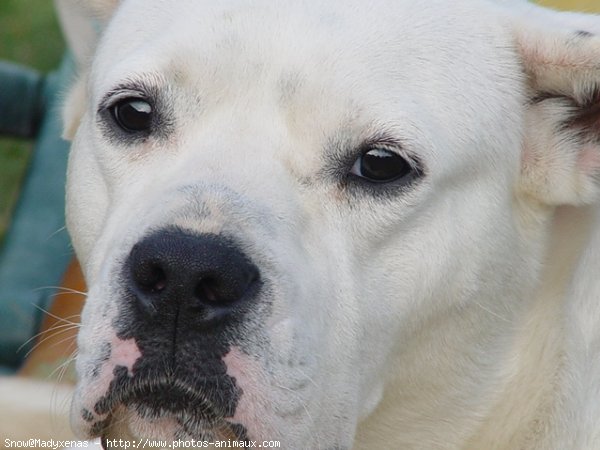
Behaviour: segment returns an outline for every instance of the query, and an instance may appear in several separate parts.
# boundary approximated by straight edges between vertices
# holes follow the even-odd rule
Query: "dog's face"
[[[80,331],[77,367],[80,381],[72,412],[76,428],[85,436],[108,434],[171,439],[218,438],[281,440],[286,448],[351,448],[357,424],[373,414],[384,396],[401,395],[434,359],[448,360],[476,336],[464,336],[468,324],[481,323],[495,330],[494,314],[511,309],[537,276],[544,213],[555,200],[546,180],[560,177],[560,193],[570,202],[583,201],[593,188],[582,182],[569,192],[572,177],[592,176],[599,163],[586,149],[566,163],[574,167],[556,176],[537,166],[537,139],[527,127],[530,120],[550,128],[574,115],[572,104],[590,105],[558,84],[546,98],[526,45],[543,52],[544,38],[518,33],[508,12],[487,3],[390,1],[362,2],[228,2],[127,0],[116,9],[103,35],[88,74],[70,101],[69,111],[77,120],[69,173],[67,222],[90,288]],[[581,47],[598,38],[580,36]],[[563,38],[575,40],[575,30],[568,29]]]

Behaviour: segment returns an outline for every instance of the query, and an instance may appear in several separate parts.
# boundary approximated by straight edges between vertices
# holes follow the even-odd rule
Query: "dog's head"
[[[481,352],[482,345],[500,335],[507,325],[497,317],[512,317],[536,279],[545,243],[546,219],[556,205],[586,203],[595,196],[600,165],[598,112],[600,28],[590,19],[516,6],[467,1],[284,2],[267,0],[218,2],[125,0],[98,4],[109,17],[91,64],[67,100],[67,130],[74,134],[68,181],[68,225],[90,289],[80,334],[77,367],[80,379],[72,413],[76,428],[85,436],[106,434],[169,439],[215,438],[281,440],[286,448],[351,448],[358,424],[382,420],[400,403],[407,428],[412,412],[452,405],[482,377],[491,376],[495,356]],[[452,384],[452,395],[441,389],[442,379]]]

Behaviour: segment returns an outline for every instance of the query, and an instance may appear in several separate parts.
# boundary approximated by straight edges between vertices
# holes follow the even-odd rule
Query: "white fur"
[[[577,118],[593,109],[593,86],[600,86],[600,37],[575,37],[576,30],[600,33],[599,17],[554,12],[519,2],[382,0],[367,1],[289,2],[281,0],[176,1],[126,0],[119,5],[106,27],[91,66],[67,107],[67,136],[75,130],[68,178],[68,225],[91,290],[83,316],[78,367],[81,373],[97,358],[98,343],[110,339],[110,321],[116,313],[116,281],[111,276],[136,241],[151,229],[173,223],[195,231],[226,232],[241,237],[253,259],[276,285],[276,301],[267,322],[271,347],[256,357],[271,369],[253,367],[237,377],[255,403],[244,406],[249,432],[259,439],[282,439],[285,448],[537,449],[600,448],[599,284],[600,238],[597,177],[600,170],[598,119],[582,133]],[[403,143],[402,152],[418,155],[426,168],[421,183],[387,198],[378,197],[358,188],[349,193],[328,170],[336,147],[355,153],[363,140],[383,130]],[[98,127],[97,102],[119,83],[136,78],[145,80],[163,91],[174,114],[174,131],[167,140],[153,139],[131,147],[107,139]],[[102,390],[81,379],[73,410],[76,424],[79,407]],[[127,415],[130,421],[128,433],[140,436],[147,427]],[[202,205],[210,211],[207,217],[183,212],[190,205]],[[105,17],[114,2],[94,2]]]

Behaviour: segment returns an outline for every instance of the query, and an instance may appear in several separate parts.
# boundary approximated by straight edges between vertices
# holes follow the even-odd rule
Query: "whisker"
[[[64,389],[66,385],[61,383],[60,382],[54,383],[54,388],[53,388],[49,406],[51,417],[55,420],[60,416],[62,416],[61,412],[67,412],[69,409],[69,405],[71,401],[71,395],[64,395],[59,403],[59,389]],[[67,359],[62,365],[67,366],[69,362],[73,360],[73,357]],[[47,377],[47,381],[50,381],[50,379],[53,375],[54,371]],[[58,423],[56,423],[54,428],[58,428]],[[53,410],[57,415],[52,414]]]
[[[305,402],[302,399],[298,393],[293,390],[282,385],[276,384],[272,385],[274,386],[283,389],[297,396],[297,397],[300,401],[300,404],[303,408],[312,425],[313,429],[317,430],[319,428],[316,426],[316,422],[313,419],[309,412]]]
[[[37,333],[22,344],[17,350],[18,353],[33,340],[44,336],[44,337],[39,343],[38,341],[34,347],[35,348],[41,343],[55,335],[60,334],[71,329],[79,328],[81,324],[75,323],[69,323],[67,324],[55,325],[46,330]],[[53,332],[50,336],[46,336],[46,334]]]
[[[511,323],[510,320],[487,308],[483,306],[483,305],[476,301],[474,301],[474,304],[479,307],[486,312],[490,314],[499,319],[508,323]]]
[[[44,287],[40,287],[33,290],[35,292],[43,290],[57,290],[61,292],[62,293],[69,293],[82,295],[87,297],[87,293],[85,292],[62,286],[42,286]]]
[[[75,360],[75,356],[70,356],[72,357],[69,357],[58,366],[47,376],[47,380],[51,381],[54,374],[66,367]]]
[[[79,295],[84,298],[87,299],[87,295],[83,293],[82,293],[66,291],[64,292],[57,292],[52,296],[55,298],[62,296],[69,295]]]
[[[76,328],[74,327],[70,329],[68,329],[62,330],[52,335],[47,336],[43,339],[36,343],[24,356],[26,358],[41,345],[45,342],[51,338],[64,333],[71,330]]]
[[[59,321],[73,324],[77,324],[75,322],[67,320],[63,318],[51,313],[43,308],[37,305],[33,304],[33,306],[41,311],[47,315]]]
[[[58,234],[66,230],[66,226],[62,226],[52,233],[46,238],[46,240],[50,240],[51,239]]]
[[[50,348],[52,348],[62,344],[63,343],[68,341],[71,340],[71,346],[74,342],[74,339],[73,341],[74,336],[66,336],[68,337],[64,337],[57,342],[51,344]]]
[[[296,366],[295,370],[307,379],[312,385],[318,389],[319,387],[313,379],[303,371],[297,367]]]

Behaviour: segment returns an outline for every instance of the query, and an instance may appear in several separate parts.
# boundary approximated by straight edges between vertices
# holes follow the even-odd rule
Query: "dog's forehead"
[[[517,110],[522,100],[518,95],[521,73],[507,28],[496,16],[497,12],[486,2],[468,0],[419,2],[412,0],[339,1],[321,2],[316,1],[294,2],[266,0],[233,0],[220,2],[179,0],[175,2],[126,0],[118,10],[105,33],[98,51],[91,78],[96,101],[116,85],[139,74],[159,74],[170,82],[190,86],[193,94],[208,103],[207,97],[220,98],[231,97],[238,106],[240,97],[252,98],[246,104],[265,100],[278,102],[290,111],[295,106],[302,121],[312,115],[312,120],[332,129],[346,116],[354,114],[360,109],[371,110],[371,117],[400,111],[431,128],[431,122],[441,123],[446,130],[462,129],[464,135],[474,136],[507,116],[506,111]]]
[[[454,72],[464,73],[464,65],[482,66],[481,57],[492,60],[485,52],[505,44],[498,35],[498,27],[490,10],[468,0],[453,2],[451,6],[445,1],[418,2],[410,0],[376,0],[367,4],[359,1],[301,2],[246,0],[216,2],[180,0],[176,2],[125,0],[105,34],[98,56],[104,62],[97,78],[108,83],[133,71],[170,70],[174,73],[186,73],[189,77],[222,75],[227,69],[239,69],[231,74],[239,82],[258,75],[268,78],[270,73],[283,74],[288,86],[292,87],[302,80],[302,72],[318,72],[324,81],[331,72],[337,84],[345,81],[340,72],[345,74],[349,83],[357,82],[356,78],[375,78],[405,85],[430,82],[441,69],[450,80]],[[436,84],[444,82],[444,77],[436,76]]]

